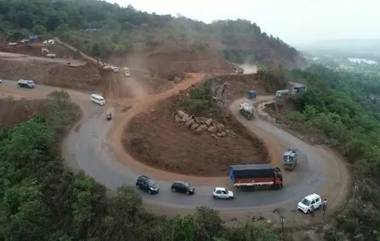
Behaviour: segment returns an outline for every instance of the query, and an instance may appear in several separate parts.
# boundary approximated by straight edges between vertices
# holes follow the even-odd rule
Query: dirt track
[[[44,84],[62,87],[89,90],[99,89],[102,83],[101,77],[97,67],[79,60],[62,59],[58,58],[53,59],[42,57],[38,57],[27,55],[3,52],[0,52],[0,79],[12,79],[16,80],[21,79],[32,79],[38,84]]]
[[[86,65],[86,62],[79,60],[70,60],[59,58],[55,58],[39,57],[14,53],[6,52],[0,52],[0,59],[6,59],[4,60],[23,62],[32,63],[47,64],[51,63],[56,64],[68,64],[69,61],[70,65],[74,67],[78,67]]]
[[[171,214],[189,212],[196,206],[209,206],[221,211],[222,217],[229,218],[238,217],[247,220],[253,216],[264,216],[274,221],[278,218],[271,212],[277,207],[289,221],[288,225],[297,226],[321,221],[317,214],[315,218],[307,217],[295,211],[295,204],[305,195],[312,192],[318,192],[329,199],[330,212],[341,206],[344,201],[349,189],[349,175],[344,163],[340,157],[323,147],[310,145],[282,130],[263,120],[247,121],[238,114],[237,107],[239,101],[232,103],[231,110],[236,118],[249,130],[255,132],[268,145],[273,162],[278,164],[283,150],[290,146],[300,149],[300,164],[296,172],[284,172],[285,188],[279,191],[266,191],[250,193],[238,193],[236,199],[232,202],[222,202],[214,201],[210,195],[212,188],[216,185],[230,185],[226,177],[196,177],[170,173],[147,166],[136,160],[124,150],[121,141],[123,131],[128,122],[139,113],[152,110],[154,104],[201,80],[200,76],[195,76],[187,81],[164,93],[127,100],[111,104],[115,107],[116,117],[112,124],[104,122],[104,110],[97,108],[96,113],[85,122],[68,137],[67,142],[70,158],[79,162],[80,168],[84,169],[86,173],[110,188],[115,188],[123,184],[133,185],[137,176],[143,174],[148,175],[156,179],[161,187],[160,195],[152,196],[141,193],[146,204],[149,209],[160,213]],[[176,179],[190,181],[197,187],[196,195],[188,197],[171,193],[170,188],[171,182]]]

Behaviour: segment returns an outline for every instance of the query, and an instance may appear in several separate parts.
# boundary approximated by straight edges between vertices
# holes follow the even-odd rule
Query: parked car
[[[17,83],[19,87],[28,88],[34,88],[35,86],[35,84],[33,80],[27,80],[20,79]]]
[[[159,185],[155,183],[152,179],[146,176],[139,176],[137,179],[136,183],[136,187],[137,187],[142,190],[150,194],[157,194],[159,191]]]
[[[216,187],[213,192],[213,198],[216,199],[230,199],[230,200],[234,198],[234,196],[233,192],[224,187]]]
[[[318,209],[322,206],[322,201],[320,195],[314,193],[309,195],[308,195],[305,197],[298,203],[297,208],[299,210],[306,214],[314,211]]]
[[[171,188],[172,192],[176,192],[185,193],[188,195],[194,194],[195,190],[195,188],[189,183],[181,181],[176,181],[172,184]]]
[[[112,71],[117,73],[117,71],[118,73],[120,69],[118,68],[120,67],[112,66]]]

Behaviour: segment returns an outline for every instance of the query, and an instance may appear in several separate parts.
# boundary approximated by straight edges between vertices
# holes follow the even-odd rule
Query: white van
[[[97,104],[102,105],[102,106],[106,104],[106,102],[104,98],[100,95],[96,94],[91,94],[91,101]]]
[[[305,197],[298,203],[297,208],[299,210],[306,214],[314,211],[318,209],[322,206],[322,201],[320,195],[314,193]]]

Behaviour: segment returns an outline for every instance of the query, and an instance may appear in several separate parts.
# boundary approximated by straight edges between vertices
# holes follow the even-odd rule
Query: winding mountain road
[[[148,209],[164,214],[175,214],[189,212],[199,206],[208,206],[220,211],[221,215],[226,218],[235,218],[248,219],[253,216],[262,216],[274,220],[278,218],[272,213],[274,209],[280,210],[282,215],[289,220],[287,226],[296,226],[308,224],[314,222],[313,218],[306,217],[295,210],[297,202],[304,196],[310,193],[316,192],[329,199],[329,210],[336,210],[344,204],[350,189],[350,174],[343,159],[333,151],[323,146],[317,146],[309,144],[268,122],[260,118],[249,122],[238,113],[238,105],[243,100],[237,100],[231,104],[230,109],[233,115],[246,129],[259,137],[267,145],[273,164],[280,166],[282,152],[289,147],[295,148],[300,152],[299,164],[293,172],[283,171],[285,185],[283,189],[274,191],[235,192],[235,200],[231,201],[214,200],[211,195],[213,188],[217,185],[230,186],[227,177],[195,177],[166,172],[146,165],[133,159],[124,149],[121,142],[122,133],[128,122],[136,115],[145,111],[151,111],[157,103],[178,93],[199,82],[203,79],[203,75],[192,75],[189,79],[178,84],[173,88],[160,94],[139,96],[129,99],[109,100],[106,107],[95,106],[90,102],[89,93],[70,90],[66,90],[83,111],[82,118],[67,136],[63,144],[63,155],[69,166],[75,170],[82,170],[87,174],[110,189],[115,189],[122,185],[135,186],[135,179],[142,174],[153,177],[160,186],[160,194],[152,196],[141,192],[142,197]],[[38,85],[34,90],[17,88],[16,83],[12,81],[5,81],[0,87],[0,97],[13,96],[17,98],[33,98],[41,99],[46,97],[48,93],[59,88]],[[188,196],[170,192],[170,187],[173,180],[182,180],[192,182],[197,190],[194,196]],[[110,121],[105,121],[105,112],[110,110],[114,113],[114,119]]]

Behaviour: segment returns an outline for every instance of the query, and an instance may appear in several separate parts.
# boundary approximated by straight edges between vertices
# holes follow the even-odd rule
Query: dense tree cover
[[[278,240],[277,234],[271,231],[267,227],[254,224],[248,224],[240,228],[227,228],[222,225],[222,221],[216,211],[204,207],[198,208],[194,214],[172,218],[162,217],[149,214],[144,209],[140,198],[131,187],[122,186],[115,192],[107,196],[105,187],[81,173],[74,175],[65,169],[59,156],[57,145],[62,136],[78,117],[78,108],[70,101],[70,97],[64,92],[53,92],[49,97],[46,109],[28,121],[0,133],[0,241],[54,240],[67,241],[83,240],[134,241],[200,241],[229,240],[234,241],[265,240],[270,241]]]
[[[229,21],[218,21],[208,24],[181,17],[176,18],[166,15],[150,14],[136,10],[131,6],[124,8],[103,1],[89,0],[0,0],[0,34],[10,40],[19,39],[31,32],[46,35],[57,35],[88,53],[100,57],[106,57],[112,54],[118,54],[129,53],[133,51],[150,51],[160,46],[172,45],[191,50],[199,50],[213,46],[218,46],[219,50],[230,60],[234,62],[266,62],[294,66],[299,58],[297,51],[289,46],[279,39],[266,34],[255,24],[245,20]]]
[[[380,80],[369,80],[360,75],[342,72],[336,72],[320,66],[313,66],[304,71],[293,71],[293,77],[307,82],[307,92],[301,97],[293,100],[298,110],[287,113],[287,121],[291,127],[315,137],[323,137],[324,142],[339,149],[353,165],[354,181],[354,196],[343,213],[338,218],[338,230],[330,230],[326,235],[327,240],[343,240],[345,234],[353,237],[357,235],[363,236],[363,240],[378,240],[380,231],[380,191],[379,187],[380,181],[380,118],[379,114],[380,108],[377,102],[380,95]]]

